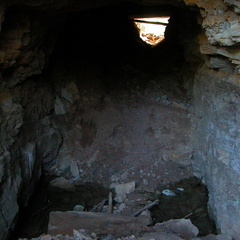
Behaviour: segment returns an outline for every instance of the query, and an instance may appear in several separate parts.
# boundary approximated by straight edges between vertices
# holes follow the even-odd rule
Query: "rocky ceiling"
[[[67,11],[65,10],[74,11],[79,11],[91,8],[94,8],[109,5],[113,5],[120,4],[125,2],[129,2],[142,5],[148,6],[152,6],[168,4],[170,5],[182,7],[186,5],[185,4],[183,0],[163,0],[159,1],[155,0],[146,0],[142,1],[136,0],[125,1],[121,0],[107,0],[99,1],[95,0],[87,1],[69,0],[53,1],[41,0],[37,1],[37,0],[33,1],[29,0],[24,0],[22,1],[8,1],[8,4],[13,5],[19,5],[33,7],[35,8],[44,10],[45,9],[57,9]]]

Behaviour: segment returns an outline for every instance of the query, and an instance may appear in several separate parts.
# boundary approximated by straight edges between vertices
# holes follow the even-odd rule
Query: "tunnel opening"
[[[38,92],[29,99],[23,97],[22,102],[27,111],[24,116],[25,123],[22,128],[23,142],[21,149],[23,161],[32,161],[29,156],[35,155],[34,150],[41,152],[41,148],[48,148],[48,143],[57,147],[38,155],[38,164],[34,165],[34,158],[32,169],[39,177],[39,169],[41,164],[43,175],[53,177],[73,184],[79,181],[83,184],[95,184],[108,188],[114,184],[135,183],[137,193],[147,193],[153,196],[160,189],[182,180],[193,176],[192,164],[193,158],[191,111],[192,101],[192,90],[195,71],[202,61],[196,39],[200,29],[196,16],[198,12],[187,9],[164,5],[152,8],[131,4],[129,9],[125,4],[81,11],[58,13],[53,11],[35,12],[31,16],[37,27],[40,21],[42,28],[49,23],[48,29],[42,36],[23,48],[24,49],[52,41],[49,47],[44,47],[42,51],[49,51],[50,58],[47,69],[39,76],[31,77],[21,85],[21,91]],[[133,24],[132,17],[152,17],[158,15],[167,15],[171,17],[165,33],[165,39],[153,49],[139,40],[138,31]],[[27,131],[35,129],[31,115],[35,110],[35,106],[31,106],[31,102],[44,96],[48,107],[39,126],[44,138],[43,142],[33,144],[35,136],[31,136]],[[11,78],[12,70],[18,67],[15,62],[8,61],[12,69],[6,71],[5,78]],[[122,213],[124,209],[120,210],[125,200],[116,203],[118,213]],[[26,202],[25,195],[19,197],[18,202]],[[214,232],[213,228],[202,235]],[[28,15],[29,9],[25,10],[24,14]],[[25,181],[29,184],[31,177]],[[47,135],[44,130],[52,134]],[[22,168],[27,167],[23,163]]]
[[[139,36],[142,40],[148,44],[152,45],[153,47],[157,45],[164,40],[166,27],[168,23],[170,17],[164,16],[166,17],[161,16],[163,17],[147,18],[134,18],[133,20],[139,32]]]
[[[82,64],[100,63],[100,64],[121,62],[123,63],[140,64],[144,66],[150,61],[149,65],[154,64],[152,69],[162,69],[162,72],[168,66],[179,65],[185,62],[184,57],[184,43],[180,43],[179,31],[185,31],[179,29],[179,20],[183,25],[187,25],[186,30],[187,35],[190,27],[193,32],[192,38],[199,30],[194,14],[189,11],[180,9],[181,13],[176,8],[168,6],[162,6],[154,10],[146,8],[145,13],[143,13],[145,8],[143,7],[139,9],[135,6],[123,6],[100,8],[102,9],[92,9],[80,14],[75,12],[68,15],[65,25],[65,34],[59,37],[55,49],[52,59],[62,59],[63,63],[66,58],[73,61],[77,57],[78,52],[82,54],[82,58],[77,60]],[[169,25],[166,30],[166,40],[155,49],[151,51],[146,44],[142,44],[138,37],[138,33],[132,21],[133,17],[156,17],[163,14],[172,15]],[[144,58],[142,56],[149,57],[148,61]],[[141,61],[145,61],[143,65]],[[194,29],[193,25],[197,26]]]

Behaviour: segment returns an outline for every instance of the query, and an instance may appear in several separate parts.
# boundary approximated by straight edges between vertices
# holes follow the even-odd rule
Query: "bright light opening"
[[[155,46],[157,45],[164,40],[165,36],[164,35],[166,28],[167,25],[170,18],[168,15],[167,17],[163,17],[145,18],[134,18],[134,22],[136,26],[138,29],[140,38],[145,42],[150,45]]]

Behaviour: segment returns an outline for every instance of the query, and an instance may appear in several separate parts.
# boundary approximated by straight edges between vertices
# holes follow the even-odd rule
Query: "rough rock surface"
[[[153,103],[148,93],[137,100],[139,105],[130,104],[123,95],[117,95],[121,100],[108,97],[109,90],[99,94],[98,81],[102,73],[84,76],[84,68],[71,79],[54,80],[52,85],[46,76],[33,78],[34,75],[42,73],[53,50],[53,46],[65,19],[65,14],[59,19],[59,13],[49,10],[82,10],[109,4],[114,1],[89,1],[79,4],[79,1],[21,0],[3,0],[0,4],[1,35],[0,40],[0,62],[1,66],[0,83],[0,184],[1,191],[0,202],[0,238],[5,239],[8,233],[13,227],[17,217],[19,205],[26,205],[35,185],[43,170],[47,171],[56,163],[54,170],[60,175],[75,179],[81,177],[85,180],[97,181],[104,176],[108,176],[102,183],[107,185],[114,179],[118,182],[135,179],[144,187],[151,189],[157,183],[164,184],[169,181],[191,174],[191,160],[196,175],[203,178],[209,189],[209,209],[218,226],[218,230],[239,240],[239,203],[240,191],[238,178],[240,174],[239,163],[239,84],[240,62],[239,53],[240,31],[240,6],[238,0],[192,0],[176,1],[143,0],[140,4],[152,6],[162,3],[182,7],[185,3],[198,18],[198,22],[202,27],[202,32],[197,36],[198,32],[186,29],[191,21],[180,18],[181,24],[177,27],[185,53],[186,67],[178,72],[175,83],[184,77],[184,84],[193,100],[194,106],[182,104],[178,97],[173,98],[169,95],[161,99],[156,98],[158,84],[153,86]],[[193,115],[192,122],[195,127],[193,137],[195,151],[193,155],[189,137],[192,131],[190,124],[190,116],[187,111],[189,106]],[[109,85],[107,81],[112,78],[121,83],[117,76],[125,73],[121,69],[113,76],[109,76],[103,84]],[[169,75],[162,75],[156,77],[166,82],[172,82]],[[109,160],[113,152],[116,157],[114,167]],[[203,66],[195,68],[200,58]],[[83,86],[88,83],[97,86],[96,88]],[[77,84],[79,75],[85,79]],[[145,156],[145,150],[154,154]],[[180,85],[170,85],[171,90]],[[130,67],[128,74],[136,70]],[[94,35],[81,33],[85,37]],[[173,139],[179,143],[172,145]],[[77,149],[72,156],[72,148]],[[161,66],[167,67],[162,60]],[[133,4],[141,1],[132,0]],[[78,58],[85,58],[80,53]],[[194,82],[186,80],[195,78]],[[83,91],[91,89],[92,93]],[[94,145],[100,141],[102,145]],[[170,69],[171,74],[176,69]],[[122,1],[115,1],[115,5]],[[88,81],[90,77],[95,81]],[[138,92],[131,96],[137,96]],[[71,112],[77,113],[71,116]],[[141,139],[143,133],[145,139]]]
[[[212,72],[215,70],[201,69],[201,77],[196,79],[196,86],[195,90],[196,94],[195,102],[196,110],[196,124],[197,128],[196,133],[195,142],[202,142],[195,150],[195,162],[194,166],[196,175],[203,176],[208,186],[210,192],[209,201],[210,210],[215,217],[219,228],[225,233],[237,235],[239,223],[239,219],[232,216],[239,216],[239,202],[238,200],[240,195],[238,178],[239,178],[239,120],[239,89],[236,85],[229,81],[232,77],[227,74]],[[211,83],[208,80],[211,76]],[[209,87],[206,92],[206,85]]]
[[[236,1],[193,1],[189,0],[189,4],[195,4],[201,8],[201,14],[203,18],[203,23],[202,25],[205,30],[199,37],[200,43],[200,52],[206,56],[205,62],[207,66],[199,68],[195,77],[194,90],[194,121],[196,128],[193,139],[195,148],[194,159],[193,165],[195,174],[199,177],[203,177],[204,181],[207,185],[209,190],[209,210],[216,221],[218,229],[222,232],[239,239],[239,204],[240,191],[239,190],[239,152],[239,92],[239,46],[238,46],[240,34],[239,30],[239,3]]]
[[[63,191],[72,192],[76,191],[76,187],[68,180],[62,177],[60,177],[55,179],[50,182],[50,187],[56,190]]]
[[[169,220],[169,221],[158,224],[155,226],[159,225],[178,234],[180,237],[188,239],[193,238],[197,236],[198,236],[199,231],[191,222],[191,220],[187,219],[178,219],[174,220]]]
[[[115,194],[116,194],[114,199],[115,201],[120,203],[124,202],[125,198],[126,200],[126,195],[132,193],[130,192],[134,192],[135,188],[135,182],[129,182],[131,183],[119,184],[112,184],[111,187],[112,188],[115,190]]]
[[[166,184],[192,175],[191,166],[191,159],[193,150],[191,144],[191,123],[188,112],[184,104],[165,95],[160,95],[161,85],[155,81],[150,81],[142,92],[138,83],[130,89],[127,84],[115,89],[111,84],[107,87],[101,82],[94,86],[94,82],[99,81],[93,72],[88,81],[88,85],[84,84],[85,79],[82,75],[72,72],[70,77],[65,71],[57,70],[53,78],[59,80],[63,78],[72,80],[65,85],[74,83],[75,87],[73,91],[67,90],[69,95],[80,92],[72,103],[63,94],[66,88],[64,84],[59,90],[58,106],[54,105],[56,115],[52,119],[55,128],[60,132],[64,139],[55,164],[51,170],[54,174],[74,179],[80,178],[86,182],[91,181],[109,187],[112,182],[121,183],[136,181],[140,189],[154,189],[159,183]],[[122,66],[124,73],[113,78],[118,78],[130,75],[132,71],[140,71],[126,66]],[[170,76],[162,74],[161,79],[166,82]],[[142,79],[141,73],[135,73],[137,78]],[[106,76],[103,81],[111,81],[111,78]],[[178,76],[172,76],[174,82]],[[126,90],[119,90],[119,88],[129,88]],[[75,82],[71,82],[74,77]],[[74,108],[74,112],[70,112]]]
[[[40,15],[14,13],[6,13],[4,17],[4,22],[2,26],[0,45],[1,50],[0,55],[1,60],[0,95],[0,178],[1,185],[0,206],[0,230],[1,228],[0,239],[6,239],[9,230],[13,230],[18,215],[19,205],[26,206],[37,182],[42,174],[42,168],[48,168],[56,157],[62,139],[58,132],[53,129],[47,116],[53,110],[53,99],[51,91],[51,85],[43,80],[39,82],[28,80],[30,76],[41,73],[46,60],[45,57],[49,54],[53,41],[52,35],[48,35],[49,45],[45,45],[46,35],[47,29],[44,24],[44,20],[46,16]],[[28,81],[21,84],[26,78]]]

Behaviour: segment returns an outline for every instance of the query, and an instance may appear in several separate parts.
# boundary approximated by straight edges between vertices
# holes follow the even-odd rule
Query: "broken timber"
[[[158,22],[151,21],[147,21],[135,19],[131,19],[132,21],[137,22],[149,24],[163,25],[166,26],[168,25],[168,23]]]
[[[103,207],[107,201],[107,199],[103,199],[100,203],[94,206],[90,211],[91,212],[101,212],[103,208]]]
[[[113,204],[112,193],[113,192],[109,192],[108,206],[108,212],[111,213],[112,213],[112,211],[113,205],[111,204]]]
[[[151,208],[152,207],[158,204],[159,202],[159,200],[155,200],[155,201],[150,203],[141,209],[136,212],[130,215],[133,217],[136,217],[144,211]]]

